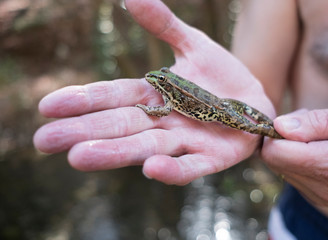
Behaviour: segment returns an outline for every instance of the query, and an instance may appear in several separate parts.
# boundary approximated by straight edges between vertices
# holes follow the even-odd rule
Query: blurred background
[[[155,39],[133,22],[121,0],[0,0],[0,191],[0,239],[93,240],[141,239],[146,240],[212,240],[247,239],[267,240],[266,226],[269,212],[276,199],[282,184],[255,156],[228,170],[196,180],[184,187],[169,186],[145,178],[141,172],[141,166],[100,172],[83,173],[71,168],[67,162],[66,153],[50,155],[41,154],[33,147],[32,138],[37,128],[49,121],[38,114],[38,102],[45,95],[63,86],[120,78],[142,78],[147,71],[174,64],[174,60],[168,46]],[[185,22],[204,31],[213,39],[228,48],[234,23],[240,7],[238,0],[164,0],[166,4]]]

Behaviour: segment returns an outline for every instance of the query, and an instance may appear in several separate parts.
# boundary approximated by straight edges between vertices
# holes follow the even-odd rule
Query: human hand
[[[266,163],[277,173],[285,177],[284,179],[298,189],[311,203],[328,216],[328,109],[308,111],[303,109],[280,117],[274,120],[274,126],[281,135],[290,140],[276,140],[266,139],[262,149],[262,156]]]
[[[121,80],[93,83],[83,86],[72,86],[61,89],[46,96],[40,103],[39,110],[46,117],[63,118],[42,127],[35,133],[34,140],[35,146],[42,151],[52,153],[69,150],[68,157],[70,164],[77,169],[88,171],[93,170],[103,170],[143,164],[143,170],[146,176],[171,184],[185,184],[201,176],[220,171],[229,167],[250,156],[256,148],[261,137],[228,128],[218,123],[205,123],[192,120],[173,111],[168,117],[157,118],[146,115],[141,109],[134,107],[137,103],[149,105],[157,105],[162,103],[161,96],[143,79],[119,79]],[[171,67],[172,71],[192,81],[220,97],[235,98],[251,105],[272,117],[274,116],[273,106],[265,95],[261,85],[240,62],[229,53],[201,32],[187,25],[180,20],[159,0],[126,0],[126,6],[137,22],[157,37],[171,45],[177,62]]]

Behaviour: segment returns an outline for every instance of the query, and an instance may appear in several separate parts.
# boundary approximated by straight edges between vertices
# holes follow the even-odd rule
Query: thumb
[[[304,110],[294,112],[286,115],[280,116],[274,120],[274,125],[278,132],[287,139],[292,140],[306,142],[328,139],[328,109],[323,109],[321,110],[314,110],[310,111]]]
[[[182,52],[191,48],[191,42],[187,39],[195,39],[191,37],[198,33],[199,34],[197,30],[189,26],[182,21],[174,15],[171,11],[162,1],[158,0],[125,0],[125,4],[128,10],[137,23],[154,35],[158,38],[168,43],[173,49],[178,50]]]

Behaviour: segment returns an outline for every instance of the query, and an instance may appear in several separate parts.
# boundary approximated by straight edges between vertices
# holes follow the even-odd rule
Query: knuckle
[[[312,110],[314,111],[310,111],[308,116],[310,125],[314,129],[315,133],[319,135],[326,134],[328,133],[328,110]]]
[[[105,82],[98,82],[95,84],[96,83],[90,84],[88,84],[84,86],[85,97],[90,105],[89,108],[91,109],[94,107],[100,105],[98,104],[103,104],[103,102],[105,99],[106,95],[109,92],[111,93],[112,91],[108,91],[108,84],[105,84]]]

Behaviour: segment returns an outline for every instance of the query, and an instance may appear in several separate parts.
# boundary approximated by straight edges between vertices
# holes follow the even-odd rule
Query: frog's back
[[[177,86],[182,93],[187,96],[194,98],[199,101],[209,106],[219,106],[219,98],[213,94],[203,89],[194,83],[190,81],[179,76],[175,75],[176,76],[169,79],[172,83],[172,84]]]

